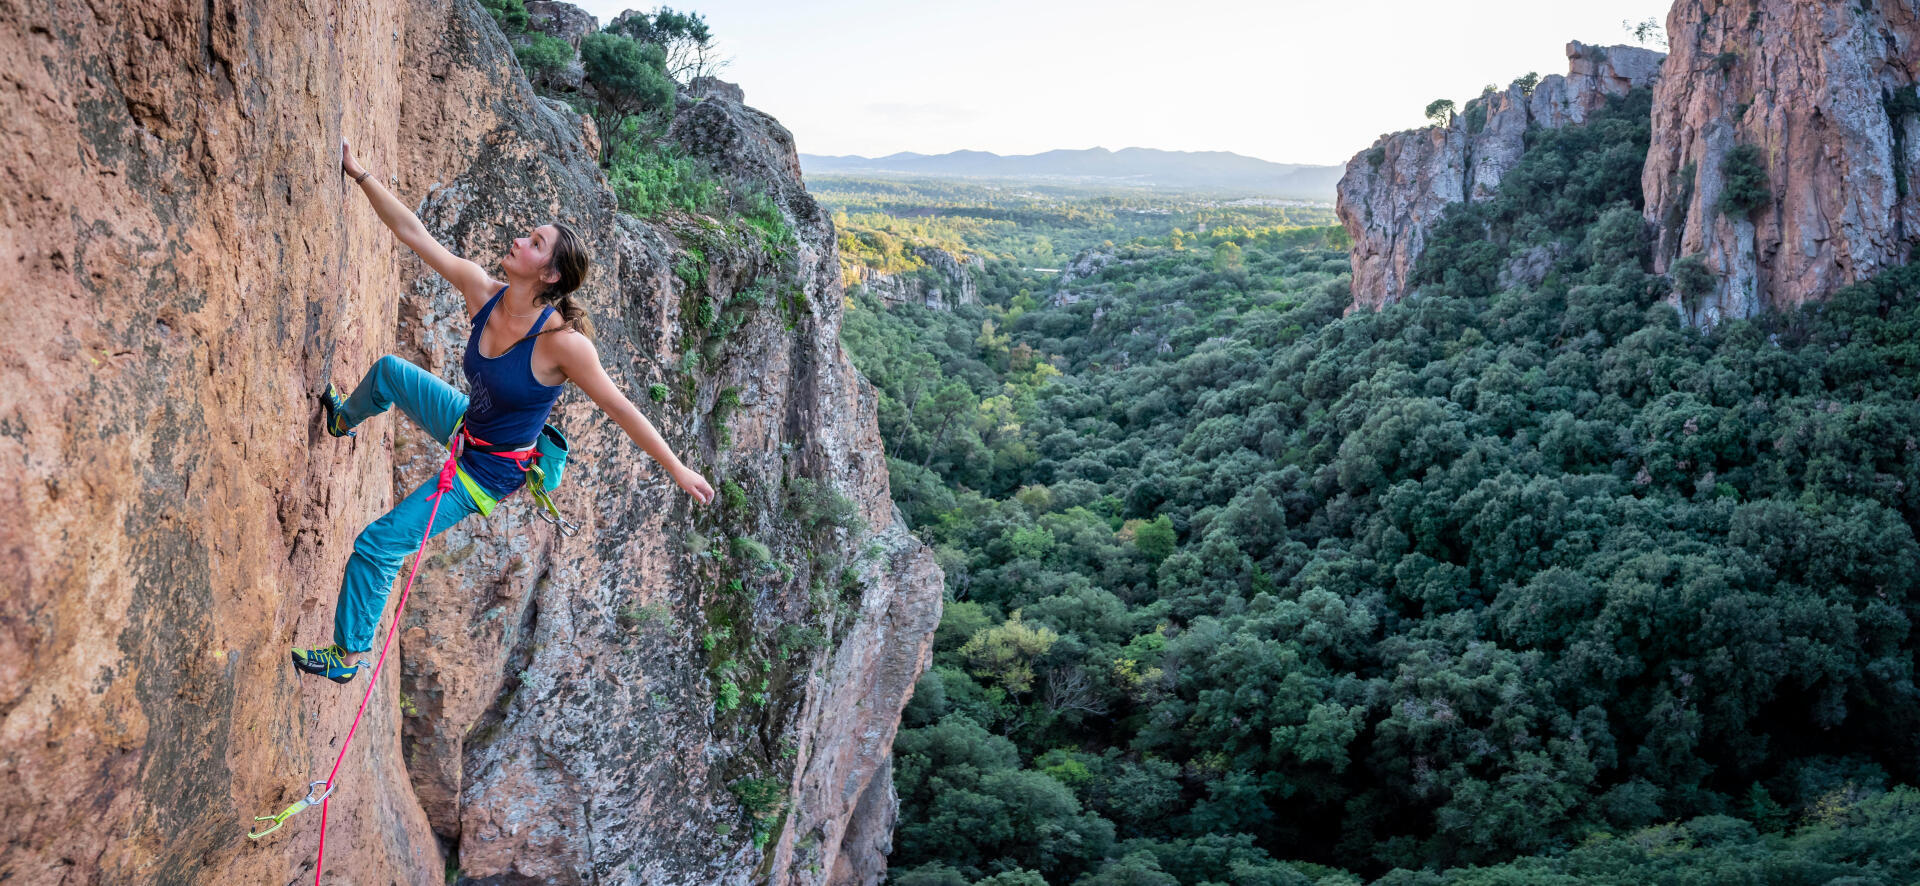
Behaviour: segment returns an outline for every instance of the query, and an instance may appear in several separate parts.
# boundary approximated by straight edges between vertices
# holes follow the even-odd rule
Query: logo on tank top
[[[492,412],[493,406],[490,390],[483,382],[474,385],[469,409],[471,412],[484,415]]]

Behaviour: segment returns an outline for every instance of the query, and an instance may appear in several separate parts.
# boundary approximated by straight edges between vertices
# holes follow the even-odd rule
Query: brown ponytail
[[[537,334],[544,334],[566,328],[572,328],[591,338],[594,333],[593,325],[585,310],[578,305],[572,295],[584,281],[590,266],[590,260],[583,241],[576,232],[565,224],[556,222],[552,224],[558,233],[549,266],[559,274],[559,279],[533,298],[536,304],[547,304],[555,306],[564,324]]]

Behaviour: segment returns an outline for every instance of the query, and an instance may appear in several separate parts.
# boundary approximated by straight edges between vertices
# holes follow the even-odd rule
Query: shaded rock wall
[[[722,97],[682,104],[671,137],[727,174],[774,196],[794,234],[776,242],[723,217],[621,218],[593,162],[598,143],[584,119],[532,95],[493,23],[473,2],[263,8],[216,2],[188,7],[0,9],[0,191],[15,279],[3,292],[17,331],[0,350],[12,384],[0,387],[0,457],[22,466],[0,523],[0,731],[0,878],[22,883],[281,882],[312,877],[317,811],[257,843],[243,837],[251,816],[278,811],[326,773],[363,687],[294,680],[284,650],[327,638],[336,586],[355,533],[438,466],[442,450],[392,412],[347,441],[320,432],[311,394],[329,378],[348,386],[383,353],[398,352],[453,380],[468,327],[461,299],[394,240],[336,166],[341,136],[453,250],[490,264],[512,237],[553,218],[574,222],[589,239],[596,264],[582,295],[596,322],[602,363],[682,455],[730,496],[700,509],[575,389],[555,411],[576,452],[558,501],[585,529],[562,540],[515,499],[436,538],[329,814],[328,881],[438,883],[452,864],[471,882],[877,883],[892,793],[885,753],[939,616],[939,570],[891,511],[870,389],[837,346],[841,299],[831,225],[801,186],[790,136],[768,117]]]
[[[1679,0],[1666,19],[1672,54],[1654,99],[1652,145],[1643,177],[1647,217],[1659,230],[1655,269],[1664,272],[1680,257],[1699,255],[1719,280],[1714,291],[1697,303],[1677,304],[1690,322],[1704,325],[1821,298],[1840,287],[1907,260],[1920,218],[1920,199],[1908,184],[1920,167],[1920,101],[1913,88],[1920,62],[1920,14],[1910,4],[1877,2],[1812,4],[1770,0]],[[1770,197],[1751,212],[1723,212],[1717,206],[1727,185],[1726,158],[1736,145],[1759,146]]]
[[[1468,101],[1447,125],[1387,134],[1350,160],[1336,191],[1336,211],[1353,241],[1352,252],[1354,308],[1379,308],[1408,294],[1411,272],[1424,247],[1424,236],[1452,203],[1488,199],[1525,149],[1525,134],[1531,126],[1554,127],[1581,123],[1608,99],[1659,80],[1663,55],[1633,46],[1594,47],[1575,42],[1568,44],[1569,74],[1543,77],[1530,92],[1515,84]]]

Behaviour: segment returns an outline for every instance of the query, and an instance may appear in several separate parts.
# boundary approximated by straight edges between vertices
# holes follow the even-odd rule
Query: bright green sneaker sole
[[[301,672],[322,676],[336,683],[343,684],[350,682],[357,673],[359,668],[365,665],[364,660],[347,665],[342,653],[330,651],[336,648],[332,646],[309,650],[293,649],[289,655],[294,667]]]

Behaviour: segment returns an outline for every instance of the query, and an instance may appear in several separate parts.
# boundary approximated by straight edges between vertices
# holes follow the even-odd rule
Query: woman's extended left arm
[[[599,362],[597,352],[590,339],[583,335],[560,333],[562,337],[559,359],[562,371],[627,433],[634,442],[668,470],[675,482],[702,504],[709,503],[715,493],[704,477],[681,462],[652,424],[615,385]]]

